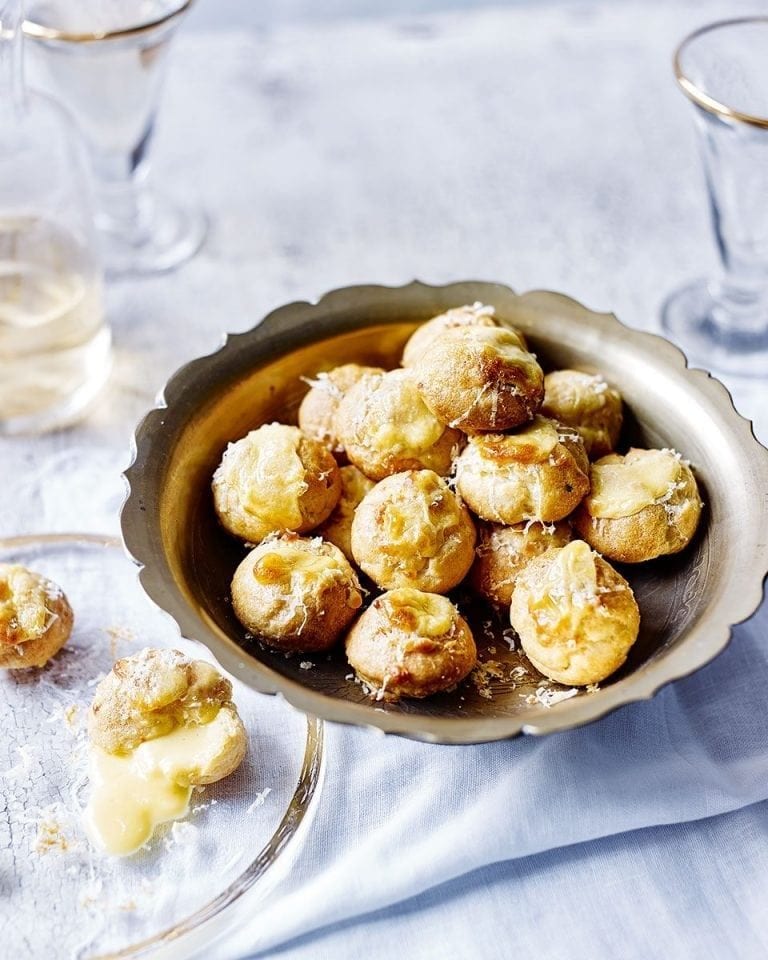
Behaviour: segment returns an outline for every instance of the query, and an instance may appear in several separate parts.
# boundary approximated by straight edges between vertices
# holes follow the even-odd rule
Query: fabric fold
[[[735,629],[731,645],[716,661],[693,676],[668,687],[650,701],[633,704],[590,726],[540,739],[525,737],[501,743],[467,747],[445,747],[383,737],[371,732],[329,724],[327,777],[315,822],[291,877],[275,891],[256,922],[244,926],[219,947],[217,957],[228,958],[266,950],[310,931],[382,909],[491,864],[516,859],[645,828],[693,821],[732,811],[768,797],[768,714],[764,706],[768,652],[763,641],[768,623],[768,605],[749,622]]]

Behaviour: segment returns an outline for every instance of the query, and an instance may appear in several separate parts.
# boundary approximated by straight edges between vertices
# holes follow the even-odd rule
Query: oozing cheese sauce
[[[631,453],[619,462],[598,462],[592,465],[591,475],[592,489],[585,501],[591,515],[600,518],[616,518],[634,515],[647,506],[662,501],[670,492],[681,477],[681,466],[675,456],[664,451],[650,450],[635,455]]]
[[[92,792],[85,813],[86,831],[94,843],[108,854],[124,856],[135,852],[149,840],[157,826],[165,822],[183,817],[188,811],[192,789],[190,778],[212,756],[216,756],[224,734],[225,715],[221,712],[207,724],[178,728],[170,733],[145,742],[126,754],[111,754],[92,744],[90,752],[90,777]]]

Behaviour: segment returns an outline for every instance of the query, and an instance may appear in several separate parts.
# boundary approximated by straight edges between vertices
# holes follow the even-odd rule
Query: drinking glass
[[[110,333],[104,318],[102,282],[85,161],[75,130],[59,106],[42,97],[28,94],[23,83],[22,0],[0,0],[0,239],[0,435],[44,430],[73,421],[92,401],[109,375],[111,354]]]
[[[151,185],[149,155],[158,104],[171,40],[192,0],[139,0],[133,3],[117,0],[30,0],[25,28],[37,83],[67,106],[78,123],[90,150],[97,201],[97,225],[102,233],[104,261],[109,274],[144,273],[173,269],[196,253],[205,237],[206,219],[198,209],[178,206],[155,192]]]
[[[696,281],[673,294],[663,308],[662,325],[695,363],[728,373],[768,377],[768,17],[749,17],[714,23],[698,30],[683,40],[673,60],[677,82],[693,105],[707,184],[711,214],[721,265],[718,276]]]

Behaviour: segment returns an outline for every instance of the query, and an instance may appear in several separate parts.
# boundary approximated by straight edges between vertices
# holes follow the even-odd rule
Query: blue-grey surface
[[[715,267],[715,258],[688,104],[673,84],[670,62],[676,40],[700,23],[754,8],[741,0],[527,3],[410,15],[391,5],[387,14],[302,19],[272,0],[251,32],[238,21],[209,30],[213,0],[200,0],[197,20],[177,43],[157,134],[157,175],[178,195],[208,208],[213,228],[203,253],[174,275],[114,284],[108,298],[117,347],[117,373],[96,412],[76,430],[38,440],[0,441],[0,532],[115,526],[129,431],[175,366],[216,346],[223,330],[244,330],[275,305],[354,282],[444,281],[473,277],[560,290],[639,327],[657,329],[659,306],[672,288]],[[767,762],[763,723],[765,676],[764,617],[705,672],[580,734],[475,751],[462,779],[467,752],[380,740],[370,733],[335,730],[323,811],[289,882],[251,931],[220,950],[223,958],[252,945],[292,960],[355,957],[498,957],[535,953],[546,960],[577,957],[758,958],[768,953],[765,901]],[[741,406],[768,437],[765,385],[733,384]],[[626,745],[647,749],[641,772],[622,768]],[[591,760],[582,777],[568,762],[575,743]],[[562,771],[566,766],[580,806],[564,806]],[[455,820],[450,811],[470,790],[483,794]],[[406,786],[432,783],[426,796]]]
[[[390,18],[395,15],[417,17],[449,11],[469,11],[485,9],[503,10],[515,6],[545,7],[553,0],[457,0],[321,0],[257,0],[196,0],[189,18],[189,26],[193,29],[225,29],[235,27],[254,27],[290,22],[315,22],[332,20]],[[561,3],[570,2],[578,6],[584,0],[554,0]]]

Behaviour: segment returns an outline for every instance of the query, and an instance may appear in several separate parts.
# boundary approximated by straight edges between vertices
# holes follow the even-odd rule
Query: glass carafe
[[[111,351],[109,331],[104,318],[102,273],[98,259],[86,168],[73,126],[55,103],[25,90],[23,73],[22,0],[0,0],[0,434],[41,431],[71,422],[89,406],[109,375]]]

